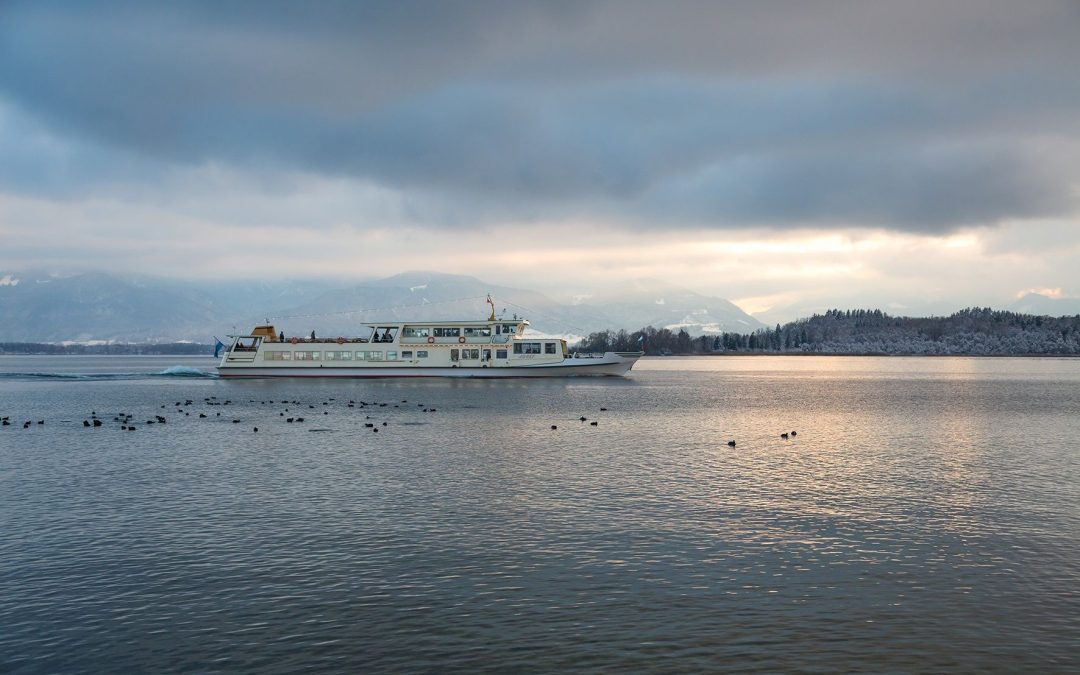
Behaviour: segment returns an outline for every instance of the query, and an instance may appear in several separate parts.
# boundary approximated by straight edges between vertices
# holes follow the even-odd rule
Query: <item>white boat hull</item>
[[[308,377],[331,378],[405,378],[414,377],[465,378],[535,378],[597,376],[622,376],[628,373],[641,354],[635,353],[618,353],[608,352],[603,357],[569,358],[557,363],[544,363],[533,365],[493,366],[416,366],[404,364],[361,365],[349,366],[329,366],[325,364],[297,366],[222,365],[217,369],[221,378],[299,378]]]

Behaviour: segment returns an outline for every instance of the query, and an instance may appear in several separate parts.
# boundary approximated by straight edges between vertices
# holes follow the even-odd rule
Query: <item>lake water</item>
[[[177,357],[0,357],[0,444],[0,672],[563,671],[1077,671],[1080,667],[1080,359],[748,357],[645,359],[626,378],[517,381],[225,381],[199,375],[212,361]],[[120,430],[119,413],[130,413],[135,431]],[[83,427],[95,411],[103,426]]]

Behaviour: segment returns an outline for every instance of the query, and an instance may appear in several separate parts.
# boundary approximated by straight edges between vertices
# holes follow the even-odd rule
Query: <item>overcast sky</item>
[[[425,268],[548,292],[559,300],[640,277],[656,277],[728,299],[771,320],[826,307],[875,307],[911,314],[975,305],[1003,306],[1030,289],[1075,298],[1080,283],[1080,2],[1065,0],[826,2],[338,2],[257,3],[0,2],[0,271],[97,269],[190,278],[252,276],[366,278]]]

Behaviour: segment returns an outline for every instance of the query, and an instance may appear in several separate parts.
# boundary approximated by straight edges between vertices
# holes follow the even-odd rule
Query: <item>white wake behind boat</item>
[[[248,335],[233,335],[217,368],[222,378],[317,377],[343,377],[358,378],[403,377],[524,378],[580,376],[623,376],[630,370],[643,352],[606,352],[601,355],[570,354],[564,339],[525,336],[529,322],[523,319],[505,320],[496,319],[493,312],[487,321],[391,322],[366,324],[361,337],[316,338],[313,333],[310,337],[287,337],[268,324],[258,326]]]

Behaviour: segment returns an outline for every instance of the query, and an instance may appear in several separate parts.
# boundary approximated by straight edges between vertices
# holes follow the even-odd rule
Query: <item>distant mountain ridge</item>
[[[294,281],[189,282],[147,277],[120,278],[100,271],[64,276],[33,272],[0,274],[0,341],[73,342],[111,341],[156,343],[182,341],[207,342],[213,336],[249,330],[253,324],[269,319],[286,334],[305,335],[313,330],[322,335],[354,334],[361,323],[371,321],[467,319],[487,316],[486,296],[491,293],[501,316],[524,316],[539,333],[575,336],[602,329],[633,329],[647,326],[684,328],[691,333],[726,331],[750,332],[764,326],[728,301],[653,280],[640,280],[619,291],[563,303],[537,292],[483,281],[470,276],[425,272],[408,272],[366,282]]]
[[[184,296],[163,287],[145,287],[102,273],[93,272],[67,277],[29,277],[21,275],[4,275],[8,283],[0,287],[0,339],[7,341],[28,340],[51,341],[88,341],[123,337],[129,340],[146,342],[175,341],[175,335],[192,336],[217,319],[217,312],[209,301]]]
[[[638,279],[615,290],[601,291],[584,298],[581,305],[602,316],[608,316],[612,319],[594,329],[634,329],[649,326],[677,331],[682,329],[693,335],[727,332],[750,332],[767,326],[729,301],[721,298],[702,295],[678,286],[654,279]],[[584,304],[586,298],[590,303]]]
[[[1008,306],[1009,310],[1014,312],[1039,316],[1071,316],[1080,315],[1080,298],[1058,298],[1036,293],[1029,293],[1024,295],[1016,301]]]

